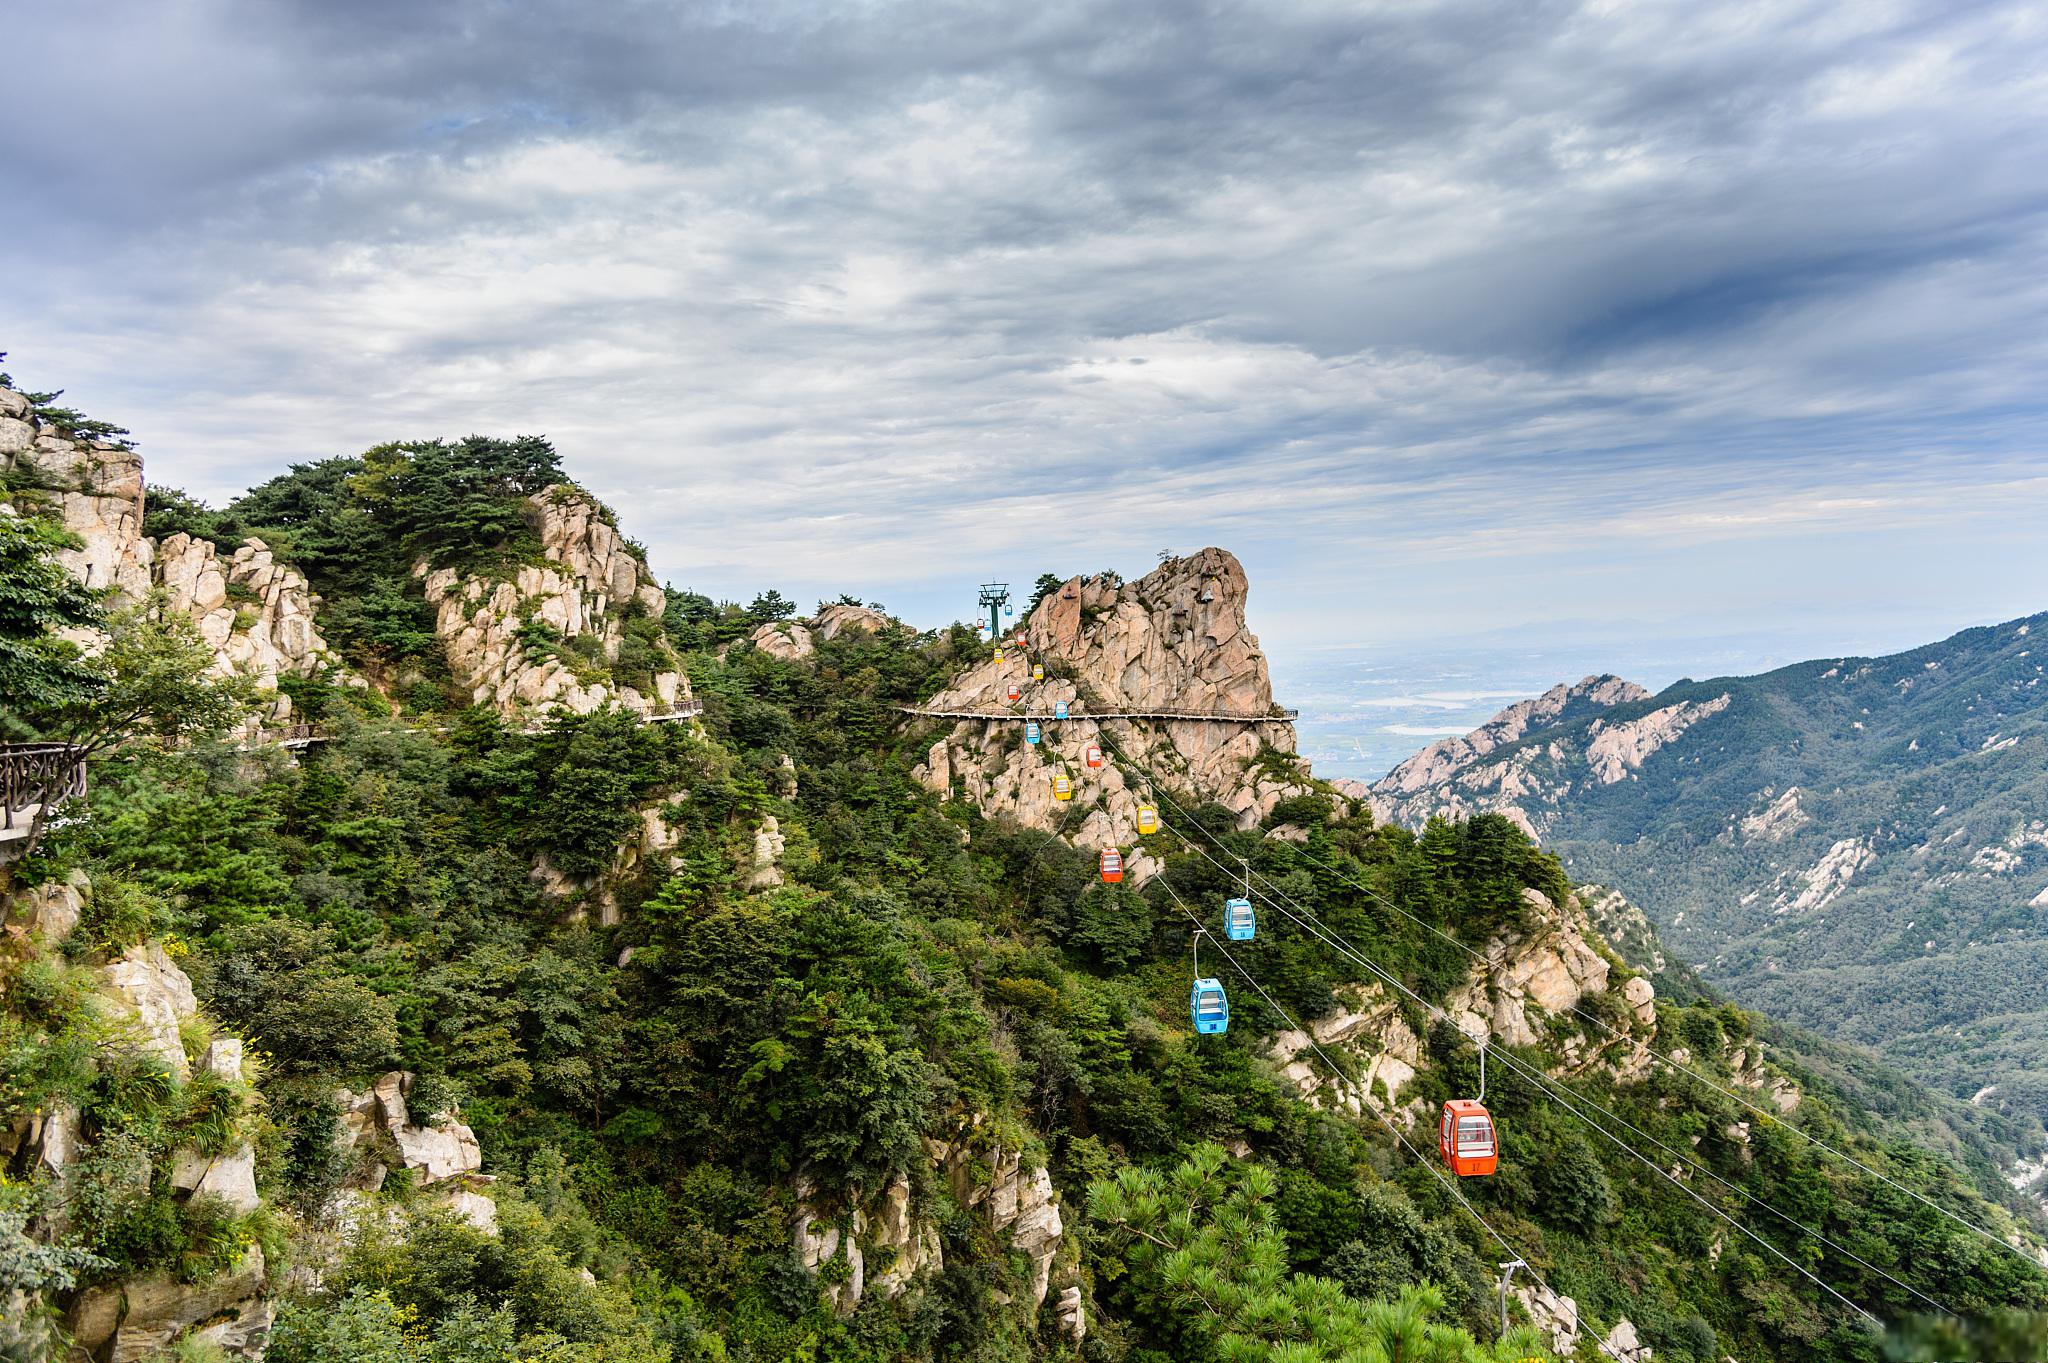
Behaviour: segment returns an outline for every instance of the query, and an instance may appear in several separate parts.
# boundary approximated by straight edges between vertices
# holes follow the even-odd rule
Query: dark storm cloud
[[[1816,534],[1886,533],[1907,506],[1961,553],[1987,552],[1979,490],[2036,508],[2044,298],[2044,19],[2028,4],[1040,4],[80,3],[23,9],[0,112],[9,121],[8,344],[25,379],[57,381],[141,431],[158,475],[220,496],[294,459],[409,433],[547,430],[677,575],[753,583],[803,565],[804,585],[916,578],[1013,551],[1073,567],[1206,538],[1252,546],[1287,583],[1298,560],[1376,574],[1463,546],[1413,611],[1455,610],[1499,554],[1643,540],[1700,546],[1680,586],[1712,580],[1714,556],[1767,542],[1799,573]],[[916,539],[918,564],[896,567],[889,547]]]

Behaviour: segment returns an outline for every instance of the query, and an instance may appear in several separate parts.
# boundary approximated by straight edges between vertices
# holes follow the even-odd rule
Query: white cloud
[[[1481,26],[1458,3],[1208,10],[1048,5],[995,13],[973,5],[638,12],[630,29],[587,7],[531,5],[513,25],[445,9],[255,6],[212,0],[120,25],[108,0],[40,13],[20,36],[42,53],[0,90],[0,112],[64,114],[7,149],[9,183],[38,185],[5,242],[15,369],[137,429],[156,477],[221,498],[281,467],[402,435],[545,432],[676,579],[725,594],[854,590],[937,616],[949,580],[1146,564],[1153,549],[1225,542],[1252,565],[1262,630],[1299,648],[1344,633],[1490,627],[1578,612],[1840,615],[1915,558],[1931,566],[1899,593],[1995,614],[2048,564],[2048,549],[2004,531],[2048,511],[2037,380],[2048,357],[2041,216],[2044,25],[2032,6],[1758,4],[1525,10]],[[85,52],[107,78],[76,99]]]

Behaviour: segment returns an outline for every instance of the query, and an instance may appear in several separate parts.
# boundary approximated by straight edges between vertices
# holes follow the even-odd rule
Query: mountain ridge
[[[2039,771],[2048,753],[2048,702],[2035,646],[2048,614],[1972,628],[1897,655],[1816,659],[1753,676],[1681,681],[1654,696],[1528,732],[1417,787],[1385,779],[1368,792],[1381,815],[1414,827],[1438,810],[1495,809],[1538,831],[1583,877],[1618,886],[1644,906],[1670,944],[1733,995],[1840,1038],[1875,1045],[1911,1071],[1966,1099],[2005,1077],[1995,1098],[2038,1116],[2046,1111],[2041,1067],[2027,1059],[2048,1023],[2025,984],[2047,966],[2048,836]],[[1605,781],[1594,750],[1600,739],[1665,713],[1690,720]],[[1893,1005],[1902,987],[1925,1002],[1924,1025]]]

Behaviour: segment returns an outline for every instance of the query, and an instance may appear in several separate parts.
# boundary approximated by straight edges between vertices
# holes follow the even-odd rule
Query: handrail
[[[1299,717],[1299,709],[1281,708],[1262,713],[1216,711],[1119,709],[1113,710],[1083,710],[1070,707],[1064,720],[1069,721],[1113,718],[1253,724],[1275,722],[1291,722]],[[1060,722],[1060,718],[1050,711],[1038,712],[1015,710],[957,710],[912,706],[896,706],[897,712],[926,717],[971,720],[988,720]]]
[[[254,731],[240,747],[282,746],[288,748],[301,748],[317,743],[330,742],[333,736],[312,723],[303,723],[284,729]],[[694,698],[662,713],[640,716],[638,722],[644,725],[679,721],[700,716],[704,708],[701,700]],[[453,725],[429,725],[406,728],[398,732],[413,734],[450,732]],[[536,724],[515,731],[523,735],[532,735],[546,732],[546,724]]]
[[[83,752],[70,744],[35,743],[31,744],[0,744],[0,830],[15,830],[17,813],[45,808],[86,794],[86,772]]]

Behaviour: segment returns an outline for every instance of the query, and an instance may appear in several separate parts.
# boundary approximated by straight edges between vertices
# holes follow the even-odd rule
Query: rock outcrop
[[[191,1069],[182,1038],[183,1025],[197,1013],[197,1002],[189,978],[169,959],[161,943],[130,946],[121,958],[101,969],[102,989],[114,1006],[117,1015],[129,1024],[138,1048],[166,1064],[181,1081],[191,1077]]]
[[[204,1341],[238,1358],[261,1359],[274,1317],[267,1266],[261,1248],[251,1243],[226,1270],[194,1283],[163,1271],[95,1284],[54,1302],[73,1341],[72,1358],[138,1363],[185,1339]],[[197,1051],[206,1030],[189,980],[160,944],[136,945],[98,972],[112,1043],[164,1063],[185,1083],[195,1075],[185,1042],[190,1034],[200,1072],[239,1089],[249,1085],[242,1041],[231,1037],[212,1037]],[[103,1133],[67,1104],[57,1104],[0,1132],[0,1172],[30,1182],[49,1181],[56,1191],[32,1229],[39,1237],[60,1237],[71,1220],[65,1187]],[[256,1181],[256,1152],[247,1136],[235,1130],[221,1148],[181,1147],[152,1158],[143,1145],[136,1170],[145,1186],[163,1173],[159,1160],[168,1159],[168,1186],[179,1199],[210,1198],[237,1215],[248,1215],[263,1205]],[[91,883],[80,874],[64,882],[17,892],[7,905],[9,924],[40,923],[27,937],[30,949],[52,948],[74,927],[79,909],[90,901]]]
[[[136,1363],[157,1357],[177,1340],[188,1338],[206,1342],[238,1358],[261,1359],[276,1311],[266,1292],[267,1267],[261,1247],[251,1244],[231,1271],[192,1285],[162,1273],[86,1289],[74,1303],[65,1321],[73,1340],[73,1358],[103,1363]]]
[[[161,589],[168,609],[189,615],[216,656],[216,671],[245,675],[274,692],[280,677],[334,673],[337,679],[362,687],[331,652],[314,623],[318,600],[300,573],[277,562],[264,542],[252,538],[224,559],[213,543],[179,533],[160,543],[143,535],[145,481],[141,455],[118,446],[68,437],[32,420],[25,395],[0,387],[0,469],[17,488],[11,498],[20,511],[49,510],[84,543],[79,549],[59,551],[56,559],[88,586],[113,589],[116,603],[134,605]],[[291,716],[291,701],[277,695],[267,721],[275,724]]]
[[[113,444],[68,437],[34,419],[26,395],[0,386],[0,471],[17,490],[12,496],[19,510],[54,510],[66,529],[84,541],[80,549],[60,551],[58,560],[89,587],[112,588],[130,600],[139,600],[150,590],[152,546],[142,535],[144,485],[141,455]]]
[[[1244,617],[1249,584],[1236,558],[1213,547],[1186,558],[1172,558],[1134,584],[1103,577],[1072,580],[1040,601],[1021,628],[1025,643],[976,666],[927,703],[932,710],[1011,711],[1016,720],[958,722],[932,744],[917,776],[928,788],[1039,829],[1065,833],[1077,846],[1129,846],[1136,841],[1143,768],[1189,798],[1227,803],[1249,827],[1283,798],[1307,791],[1305,770],[1294,757],[1294,726],[1274,708],[1266,659]],[[1116,711],[1201,713],[1248,717],[1237,721],[1105,718]],[[1063,772],[1075,779],[1073,804],[1055,801],[1052,777]],[[1025,715],[1042,716],[1043,743],[1020,743]],[[1084,766],[1084,749],[1100,742],[1109,758],[1099,769]],[[1063,700],[1073,717],[1063,722],[1050,719]],[[1141,880],[1151,869],[1141,861],[1129,869]],[[1012,683],[1022,692],[1017,704],[1006,697]],[[1044,680],[1032,680],[1033,665],[1044,667]]]
[[[1629,1021],[1619,1034],[1597,1027],[1574,1013],[1586,999],[1605,993],[1613,983],[1613,968],[1597,947],[1583,907],[1575,896],[1560,907],[1536,890],[1526,889],[1525,929],[1487,942],[1462,982],[1444,999],[1443,1012],[1466,1035],[1518,1046],[1554,1042],[1549,1023],[1562,1017],[1568,1024],[1555,1074],[1581,1073],[1602,1065],[1616,1080],[1633,1081],[1646,1075],[1652,1062],[1646,1048],[1656,1033],[1655,991],[1649,979],[1632,975],[1618,985]],[[1347,985],[1338,991],[1335,1008],[1301,1030],[1280,1031],[1269,1044],[1269,1055],[1302,1097],[1319,1106],[1362,1114],[1368,1104],[1415,1120],[1421,1110],[1400,1096],[1408,1084],[1430,1061],[1411,1016],[1420,1012],[1376,983]],[[1314,1054],[1314,1047],[1348,1056],[1351,1078],[1336,1079]]]
[[[647,676],[621,679],[615,675],[632,618],[660,619],[667,598],[636,550],[616,531],[602,508],[579,489],[561,484],[527,498],[524,518],[539,540],[545,562],[520,566],[507,580],[460,573],[455,569],[416,564],[453,677],[475,704],[489,705],[514,722],[535,722],[556,709],[585,714],[609,704],[649,717],[677,712],[690,695],[679,661],[664,638],[643,642],[653,659]]]
[[[750,635],[750,642],[755,648],[786,661],[802,661],[814,655],[818,641],[830,641],[845,631],[855,629],[871,632],[880,632],[895,623],[888,616],[873,608],[842,602],[826,606],[814,617],[806,621],[771,621],[758,626]]]
[[[424,1125],[416,1122],[407,1105],[416,1079],[410,1072],[390,1071],[360,1094],[341,1089],[335,1096],[341,1111],[337,1147],[352,1158],[354,1167],[343,1187],[348,1194],[359,1195],[380,1190],[393,1167],[408,1170],[416,1188],[430,1191],[429,1200],[439,1203],[483,1231],[496,1230],[496,1205],[484,1192],[494,1178],[482,1173],[482,1152],[474,1132],[452,1110],[434,1114]]]
[[[243,675],[274,692],[282,676],[311,677],[325,674],[362,689],[368,684],[349,671],[319,632],[315,618],[319,601],[301,572],[277,561],[265,542],[252,537],[224,559],[213,542],[178,533],[153,546],[154,582],[164,591],[167,608],[188,614],[215,655],[218,673]],[[287,720],[293,711],[289,697],[277,695],[268,718],[272,724]]]
[[[899,1174],[863,1206],[843,1207],[821,1197],[815,1185],[800,1180],[794,1242],[801,1262],[820,1277],[822,1291],[835,1312],[849,1315],[870,1292],[893,1298],[945,1264],[937,1223],[927,1209],[918,1207],[908,1180]],[[926,1148],[936,1174],[958,1206],[980,1217],[988,1231],[1028,1261],[1030,1304],[1034,1311],[1046,1303],[1066,1244],[1064,1221],[1048,1169],[1013,1149],[986,1144],[980,1122],[973,1122],[948,1142],[927,1138]],[[1086,1310],[1078,1283],[1063,1287],[1054,1310],[1061,1329],[1077,1343],[1086,1334]]]

